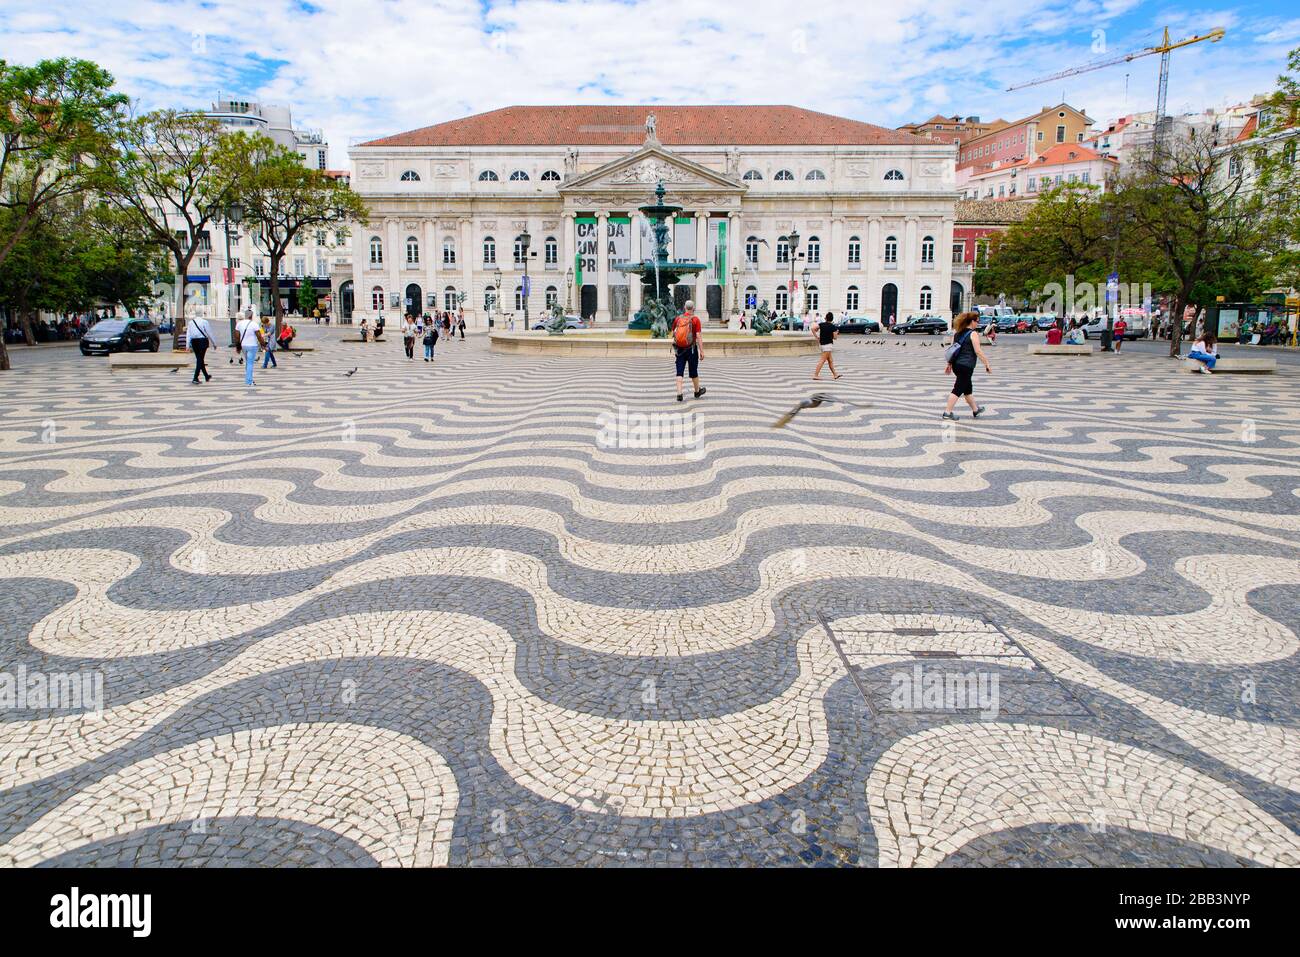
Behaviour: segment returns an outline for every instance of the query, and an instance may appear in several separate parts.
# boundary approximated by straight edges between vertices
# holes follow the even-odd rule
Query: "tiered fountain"
[[[682,276],[694,276],[708,268],[706,263],[668,260],[669,223],[683,207],[664,204],[665,190],[661,181],[655,191],[656,203],[638,208],[650,222],[653,235],[653,257],[636,263],[619,264],[614,267],[629,276],[638,276],[642,286],[642,305],[624,331],[586,329],[566,331],[563,311],[557,308],[546,331],[509,332],[494,328],[489,334],[493,351],[521,353],[546,353],[578,357],[646,355],[663,360],[669,352],[665,340],[676,312],[671,291]],[[817,341],[810,335],[755,336],[751,331],[743,332],[706,330],[702,337],[707,358],[721,357],[810,354],[818,351]],[[703,311],[703,303],[697,303],[697,315]]]
[[[639,276],[642,287],[642,307],[628,323],[628,331],[649,330],[656,339],[668,336],[668,327],[675,313],[672,289],[682,275],[696,275],[709,267],[705,263],[668,260],[668,240],[670,224],[683,207],[664,203],[665,189],[661,180],[655,191],[656,203],[638,208],[649,222],[653,238],[653,258],[647,258],[638,263],[615,265],[616,269],[626,274]]]

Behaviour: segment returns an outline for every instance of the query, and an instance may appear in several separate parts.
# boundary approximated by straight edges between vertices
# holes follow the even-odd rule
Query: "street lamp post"
[[[804,309],[805,316],[809,311],[808,285],[810,280],[810,271],[807,267],[801,271],[802,293],[802,300]]]
[[[235,340],[235,331],[236,321],[233,297],[234,289],[234,269],[231,257],[231,247],[232,241],[238,238],[237,234],[232,235],[232,226],[238,226],[242,221],[243,210],[240,204],[231,204],[224,212],[224,223],[223,230],[225,235],[226,257],[226,272],[225,279],[228,317],[232,344]]]
[[[788,244],[788,253],[790,265],[790,282],[788,288],[788,311],[791,318],[791,328],[793,328],[794,306],[793,298],[795,281],[794,277],[795,273],[796,252],[800,241],[800,235],[796,230],[792,230],[787,238]]]
[[[566,268],[565,276],[566,286],[566,314],[572,313],[572,294],[575,275],[573,267]]]
[[[732,286],[732,312],[738,314],[741,310],[741,306],[739,298],[739,284],[740,272],[738,267],[733,267],[731,272]]]
[[[497,311],[495,306],[498,306],[500,301],[503,277],[501,269],[497,266],[493,271],[494,285],[494,292],[493,315]],[[510,323],[513,327],[513,316]]]

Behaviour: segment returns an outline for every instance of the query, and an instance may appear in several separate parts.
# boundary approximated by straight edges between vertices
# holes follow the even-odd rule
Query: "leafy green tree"
[[[1026,301],[1037,301],[1042,290],[1052,283],[1064,283],[1066,276],[1074,275],[1077,282],[1095,282],[1104,272],[1106,226],[1098,200],[1098,187],[1071,182],[1039,196],[1026,218],[990,239],[987,265],[976,270],[976,290],[981,294],[1005,294]]]
[[[318,302],[318,294],[309,279],[303,279],[299,287],[297,298],[299,312],[304,316],[309,316],[316,307]]]
[[[298,154],[282,147],[264,136],[239,136],[230,138],[239,141],[238,148],[228,157],[233,170],[231,177],[239,186],[238,197],[245,211],[244,220],[254,242],[268,257],[270,294],[277,335],[283,318],[283,306],[279,294],[279,278],[281,265],[298,235],[306,230],[338,228],[350,222],[366,222],[369,213],[362,199],[342,182],[322,171],[304,166]]]
[[[111,142],[122,117],[127,97],[113,91],[113,76],[90,61],[67,58],[40,61],[32,67],[0,62],[0,214],[0,268],[32,230],[40,228],[54,207],[66,199],[95,188],[103,177],[100,165],[93,161]],[[0,370],[9,369],[8,353],[0,336]]]
[[[1208,136],[1197,135],[1173,148],[1138,156],[1110,199],[1114,213],[1122,222],[1130,241],[1149,247],[1171,279],[1173,329],[1169,355],[1178,356],[1181,346],[1183,309],[1205,293],[1202,284],[1252,259],[1267,260],[1279,237],[1269,227],[1263,192],[1249,188],[1243,177],[1232,172],[1231,153],[1218,147]]]
[[[1273,253],[1271,264],[1274,283],[1293,290],[1300,287],[1300,47],[1289,53],[1287,71],[1278,77],[1278,87],[1266,98],[1260,124],[1246,151],[1252,168],[1253,185],[1262,195],[1269,226],[1283,241]]]
[[[106,199],[134,222],[137,228],[170,254],[177,278],[173,348],[177,346],[185,324],[185,286],[190,265],[203,244],[210,227],[222,221],[237,191],[241,169],[228,158],[239,137],[226,134],[217,122],[203,117],[162,109],[135,117],[123,124],[114,149],[104,154],[104,166],[113,173],[103,192]]]

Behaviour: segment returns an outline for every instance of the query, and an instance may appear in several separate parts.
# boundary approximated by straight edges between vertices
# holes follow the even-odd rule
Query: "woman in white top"
[[[1201,363],[1201,373],[1210,374],[1218,358],[1217,337],[1211,332],[1206,332],[1194,342],[1187,358]]]

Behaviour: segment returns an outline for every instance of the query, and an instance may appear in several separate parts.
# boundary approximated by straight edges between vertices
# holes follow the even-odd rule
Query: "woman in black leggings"
[[[986,410],[974,401],[972,379],[977,361],[983,363],[987,373],[991,375],[991,368],[981,347],[978,326],[979,315],[974,312],[964,312],[957,317],[954,328],[954,344],[959,348],[944,371],[955,376],[955,382],[949,396],[942,419],[956,419],[953,410],[959,398],[964,398],[972,410],[973,417],[978,417]]]

